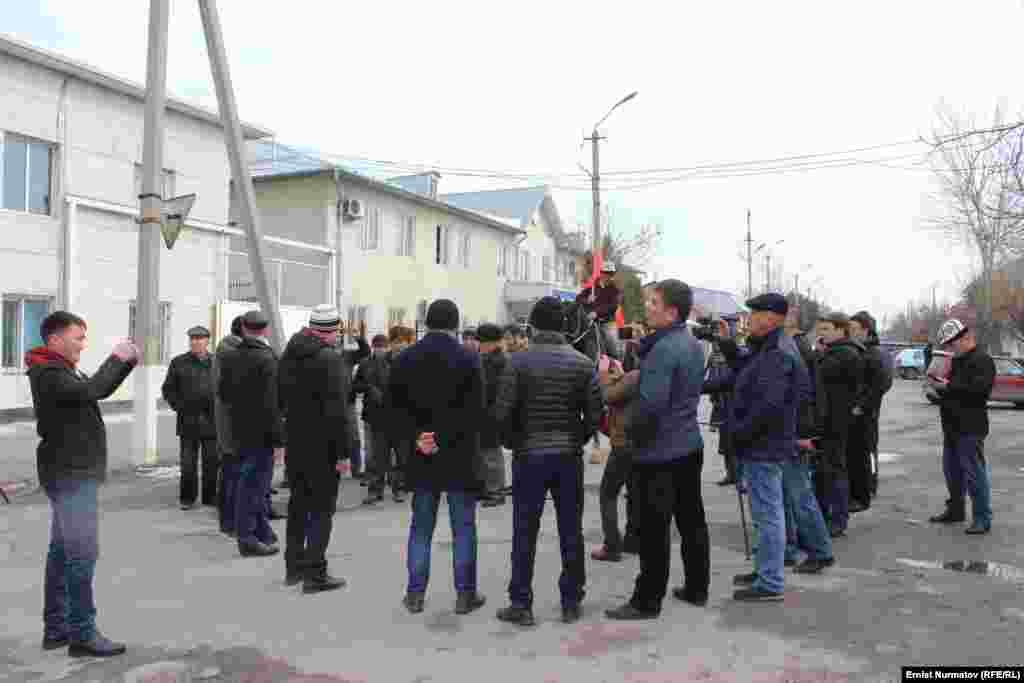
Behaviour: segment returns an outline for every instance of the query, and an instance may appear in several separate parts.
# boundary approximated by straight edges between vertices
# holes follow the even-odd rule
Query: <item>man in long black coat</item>
[[[205,506],[216,506],[218,501],[218,479],[220,463],[217,445],[217,434],[214,413],[214,394],[212,358],[209,352],[210,332],[206,327],[197,326],[188,330],[191,351],[177,356],[171,361],[162,389],[163,398],[177,414],[176,431],[180,441],[180,460],[181,472],[179,498],[182,510],[194,508],[199,491],[199,456],[202,452],[202,487],[201,503]]]
[[[445,493],[452,525],[455,585],[458,594],[456,613],[466,614],[482,607],[486,600],[477,593],[477,548],[476,517],[477,499],[482,490],[480,458],[480,426],[484,419],[484,398],[483,375],[479,355],[465,350],[458,340],[459,312],[452,300],[435,300],[429,307],[426,322],[429,332],[424,338],[397,357],[392,364],[388,395],[389,409],[399,438],[411,438],[419,444],[407,467],[408,485],[413,492],[412,517],[408,545],[408,586],[404,604],[411,613],[422,613],[430,569],[430,551],[441,493]],[[425,445],[428,441],[436,445],[436,449]]]

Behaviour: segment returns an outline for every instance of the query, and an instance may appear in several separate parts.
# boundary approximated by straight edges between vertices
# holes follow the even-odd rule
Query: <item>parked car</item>
[[[1017,408],[1024,408],[1024,366],[1013,358],[1005,356],[993,356],[996,369],[996,375],[991,401],[1014,403]],[[928,370],[927,377],[922,384],[922,388],[925,398],[933,404],[938,404],[939,400],[936,390],[936,383],[931,376],[945,377],[949,376],[952,354],[942,351],[935,351],[931,365]]]
[[[910,348],[898,351],[895,355],[893,365],[896,375],[904,379],[920,379],[925,373],[925,361],[923,348]]]

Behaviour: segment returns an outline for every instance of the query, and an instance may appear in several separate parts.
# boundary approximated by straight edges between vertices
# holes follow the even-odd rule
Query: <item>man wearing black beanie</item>
[[[446,493],[452,527],[455,583],[457,593],[456,614],[467,614],[481,607],[486,601],[477,591],[477,564],[476,508],[478,495],[483,489],[480,456],[480,428],[485,418],[483,378],[480,356],[463,348],[458,339],[459,310],[451,300],[436,300],[429,307],[426,318],[428,332],[419,342],[402,352],[393,362],[386,400],[397,438],[417,442],[417,448],[407,466],[408,488],[413,491],[412,514],[407,553],[409,579],[404,605],[412,613],[422,613],[430,568],[430,550],[441,493]]]
[[[583,447],[596,433],[603,410],[603,401],[595,366],[591,360],[571,347],[561,332],[565,328],[562,303],[555,297],[545,297],[536,302],[530,317],[530,325],[537,330],[528,350],[512,355],[501,378],[495,414],[506,443],[514,452],[513,473],[514,533],[512,555],[512,575],[509,588],[510,606],[498,611],[498,620],[525,626],[534,626],[532,581],[538,534],[547,492],[551,491],[555,505],[563,568],[559,583],[563,622],[578,622],[585,585],[584,549],[582,531],[583,487]]]

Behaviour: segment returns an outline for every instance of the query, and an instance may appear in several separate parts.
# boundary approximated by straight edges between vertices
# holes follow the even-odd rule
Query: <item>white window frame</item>
[[[407,310],[405,307],[390,307],[388,310],[388,325],[387,329],[389,332],[391,328],[397,325],[405,325],[406,314]]]
[[[434,252],[436,265],[447,266],[451,265],[451,248],[452,226],[447,224],[438,224],[435,228],[435,239]]]
[[[381,225],[383,221],[383,209],[379,207],[369,207],[366,213],[366,216],[362,223],[360,234],[360,248],[364,251],[377,251],[381,246]]]
[[[161,365],[168,365],[172,357],[170,347],[170,328],[172,320],[172,303],[167,301],[161,301],[158,308],[158,315],[160,327],[159,352],[159,358]],[[129,308],[128,337],[136,340],[137,344],[142,347],[142,340],[137,338],[135,326],[137,317],[135,300],[130,300]]]
[[[10,293],[2,296],[3,303],[16,302],[18,305],[18,314],[14,336],[15,346],[13,353],[13,364],[8,366],[5,362],[2,367],[5,372],[21,372],[24,368],[24,356],[30,349],[24,348],[25,306],[26,302],[47,304],[47,316],[54,311],[55,300],[53,296]],[[4,319],[0,316],[0,326]],[[0,363],[4,355],[0,353]]]
[[[416,215],[402,216],[398,233],[398,244],[396,252],[398,256],[411,258],[415,258],[416,226]]]
[[[551,255],[542,255],[542,277],[544,282],[549,283],[556,281],[552,268]]]
[[[471,267],[471,247],[472,243],[470,230],[465,227],[459,237],[459,262],[461,266],[467,269]]]
[[[54,212],[54,169],[56,162],[58,146],[51,142],[9,131],[0,130],[0,210],[44,216],[52,216]],[[4,208],[4,157],[6,153],[6,143],[9,138],[26,144],[25,175],[25,193],[24,200],[25,208]],[[31,179],[31,155],[28,147],[33,144],[44,145],[50,150],[49,167],[47,177],[47,208],[46,212],[33,211],[30,207]]]
[[[520,253],[521,268],[520,279],[525,282],[530,281],[530,274],[531,266],[530,262],[531,256],[530,252],[523,248]]]

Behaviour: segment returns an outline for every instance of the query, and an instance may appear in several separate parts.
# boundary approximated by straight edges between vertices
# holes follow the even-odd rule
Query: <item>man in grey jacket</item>
[[[697,422],[697,409],[703,384],[704,357],[701,345],[685,327],[694,301],[690,287],[681,281],[669,279],[655,285],[646,305],[647,321],[656,331],[641,341],[638,395],[627,411],[627,435],[633,442],[633,490],[640,560],[640,570],[631,600],[621,607],[605,612],[609,618],[620,620],[656,619],[659,615],[669,580],[671,543],[669,526],[674,516],[681,539],[681,551],[685,574],[685,585],[674,593],[677,598],[697,606],[706,605],[710,578],[709,538],[701,491],[701,473],[703,462],[703,441]]]
[[[215,391],[214,404],[214,415],[218,446],[221,458],[221,481],[219,505],[220,509],[220,531],[230,536],[236,535],[235,514],[236,501],[235,497],[240,467],[237,450],[234,440],[230,414],[222,399]],[[231,334],[223,338],[218,345],[212,366],[212,380],[214,388],[218,385],[220,368],[224,355],[237,349],[242,340],[242,316],[238,316],[231,322]]]
[[[532,581],[538,534],[547,492],[551,491],[555,506],[563,569],[559,582],[563,622],[572,623],[579,619],[585,584],[584,549],[582,531],[583,488],[583,447],[596,433],[603,410],[603,401],[595,366],[591,360],[571,347],[560,331],[565,328],[562,303],[555,297],[544,297],[535,304],[529,322],[537,330],[529,349],[512,355],[500,379],[495,417],[506,442],[514,451],[513,473],[514,531],[512,555],[512,574],[509,587],[510,606],[497,612],[500,620],[524,626],[534,626]]]

